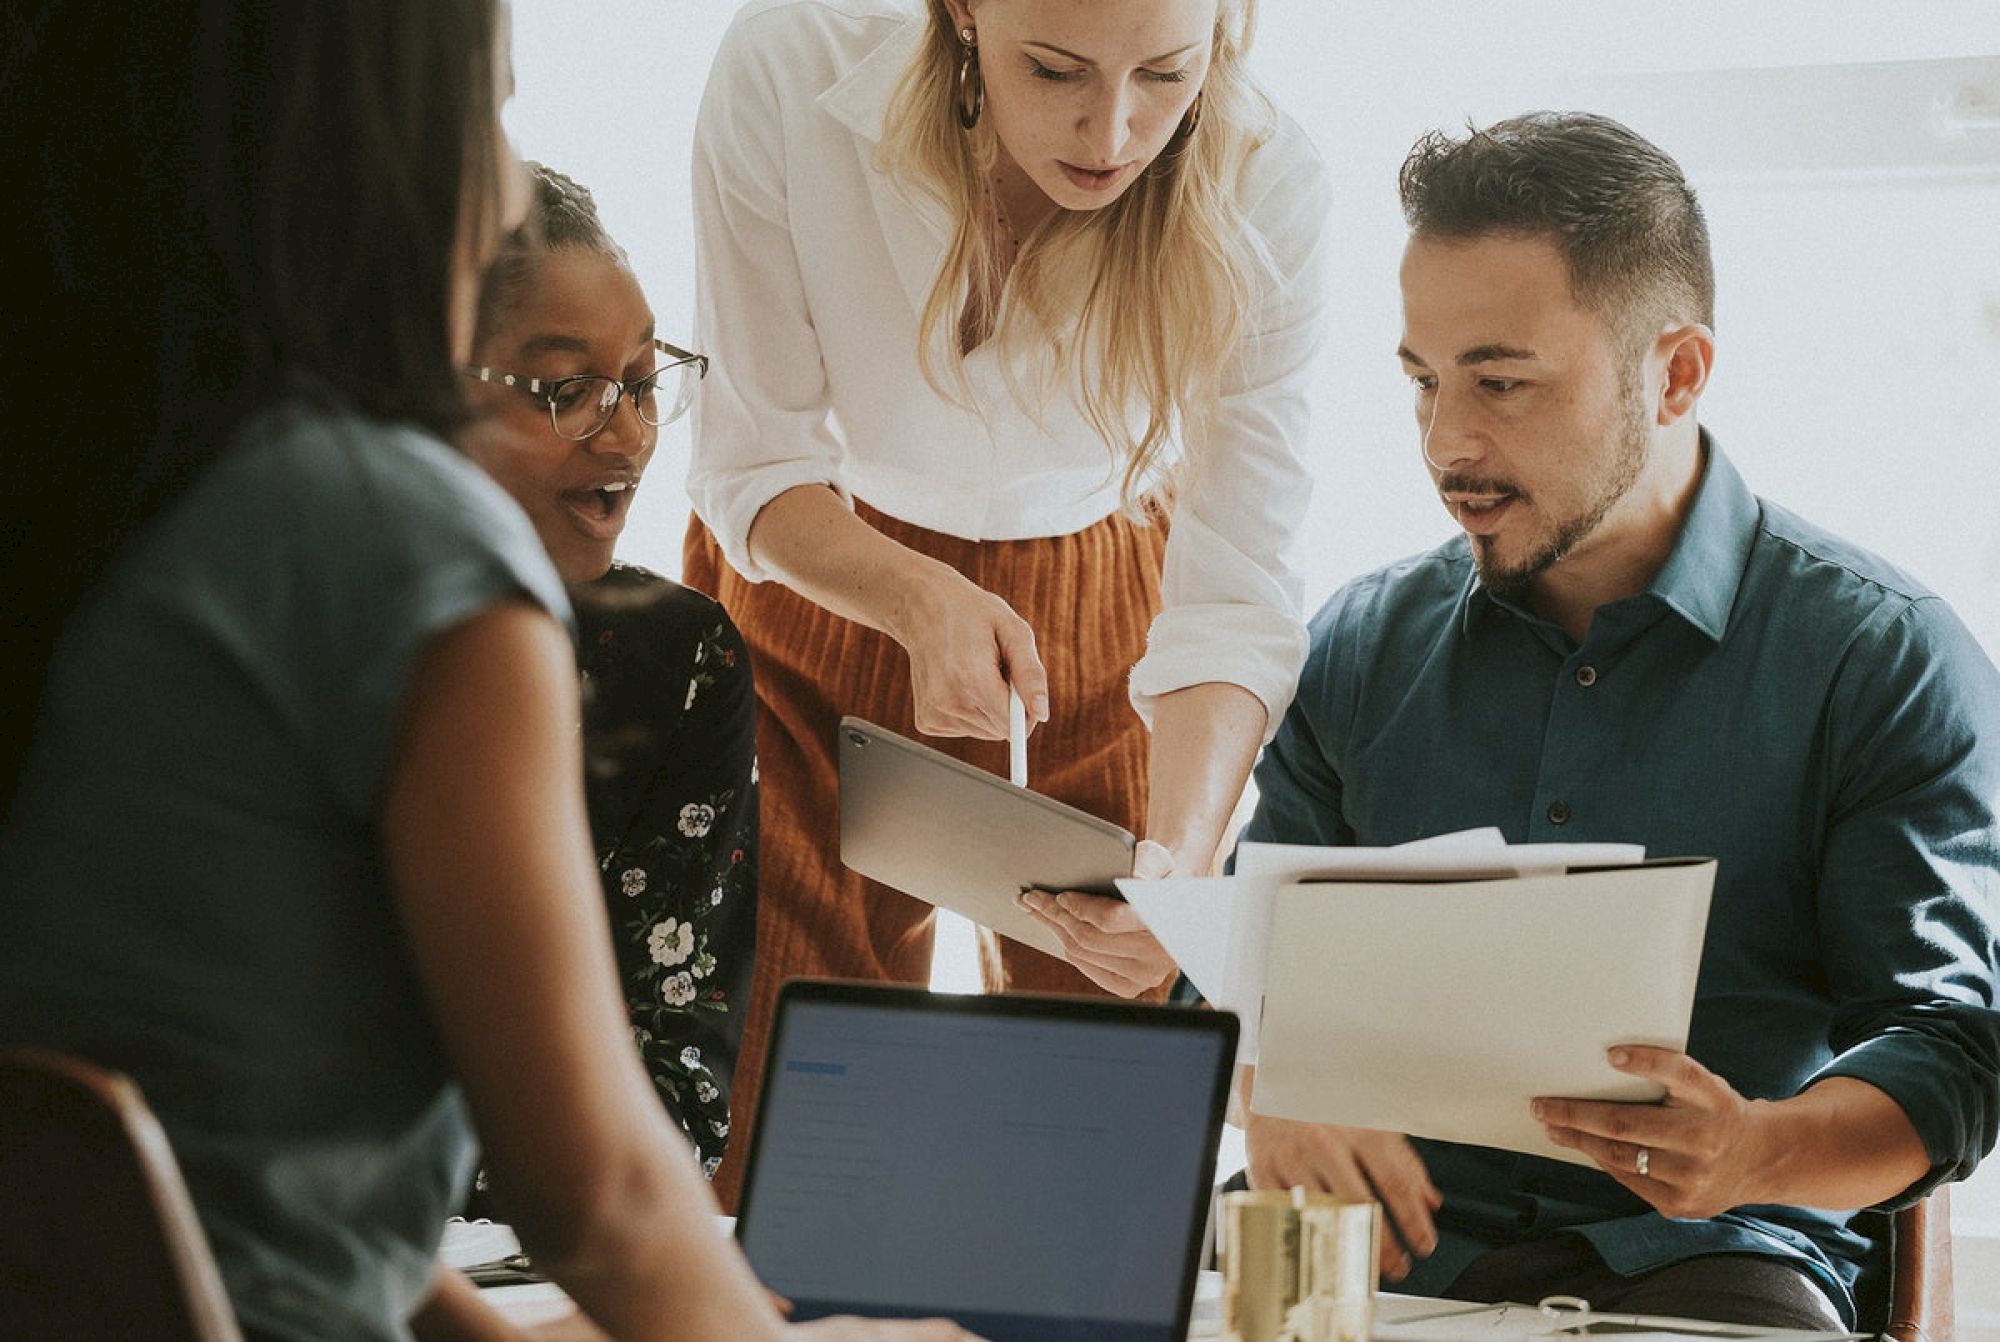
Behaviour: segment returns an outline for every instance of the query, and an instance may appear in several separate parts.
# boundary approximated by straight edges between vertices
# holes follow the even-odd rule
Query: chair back
[[[60,1338],[82,1342],[143,1337],[168,1342],[242,1342],[229,1301],[164,1132],[132,1081],[75,1058],[44,1050],[0,1051],[0,1317],[9,1336]]]
[[[1891,1242],[1893,1260],[1888,1317],[1883,1333],[1894,1342],[1953,1342],[1954,1327],[1952,1234],[1949,1185],[1942,1185],[1918,1203],[1894,1214]]]

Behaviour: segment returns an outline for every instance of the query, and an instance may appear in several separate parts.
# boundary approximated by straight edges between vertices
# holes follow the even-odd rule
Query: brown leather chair
[[[1949,1184],[1938,1188],[1922,1201],[1893,1215],[1891,1238],[1893,1263],[1890,1282],[1890,1298],[1884,1334],[1894,1342],[1953,1342],[1954,1328],[1952,1235]]]
[[[166,1342],[242,1342],[233,1312],[164,1132],[132,1081],[72,1057],[32,1050],[0,1053],[0,1322],[9,1337],[73,1339],[78,1342],[145,1337]]]

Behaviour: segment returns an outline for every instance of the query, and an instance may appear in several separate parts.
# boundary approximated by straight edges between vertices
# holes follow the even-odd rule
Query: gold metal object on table
[[[1218,1252],[1222,1277],[1222,1337],[1225,1342],[1369,1342],[1381,1228],[1380,1209],[1374,1202],[1353,1202],[1296,1188],[1289,1191],[1249,1191],[1224,1194],[1219,1205]]]
[[[1234,1191],[1222,1195],[1218,1220],[1218,1256],[1222,1279],[1221,1310],[1223,1342],[1277,1342],[1285,1325],[1286,1313],[1298,1299],[1299,1219],[1290,1193],[1276,1190]]]

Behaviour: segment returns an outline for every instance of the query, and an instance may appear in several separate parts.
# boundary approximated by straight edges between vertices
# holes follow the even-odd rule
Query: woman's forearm
[[[1215,682],[1186,687],[1155,699],[1146,839],[1134,854],[1133,874],[1141,878],[1208,875],[1262,737],[1267,712],[1258,698],[1234,684]],[[1043,920],[1063,944],[1065,957],[1095,983],[1125,997],[1159,989],[1177,969],[1167,951],[1127,903],[1073,892],[1055,897],[1033,891],[1023,896],[1023,906]]]
[[[524,1226],[522,1240],[537,1262],[612,1337],[676,1342],[713,1338],[778,1340],[782,1322],[736,1246],[716,1223],[716,1204],[690,1159],[644,1172],[654,1181],[652,1195],[607,1186],[586,1234],[572,1239],[567,1254],[548,1262]],[[661,1285],[665,1284],[673,1306],[663,1307]]]
[[[739,1252],[714,1227],[715,1206],[681,1133],[669,1122],[633,1047],[582,796],[574,714],[577,686],[570,639],[547,614],[519,602],[492,608],[433,638],[412,678],[383,809],[384,850],[409,951],[479,1131],[489,1170],[511,1210],[524,1246],[592,1318],[623,1339],[776,1338],[780,1323]],[[443,1319],[456,1297],[439,1299]]]
[[[1045,721],[1050,713],[1046,673],[1035,647],[1035,634],[1002,598],[985,591],[948,565],[894,541],[851,512],[827,486],[815,485],[791,488],[764,506],[752,527],[748,545],[757,562],[802,595],[835,614],[889,635],[909,653],[915,725],[925,735],[1006,738],[1009,685],[1019,692],[1033,721]]]
[[[1211,681],[1163,695],[1155,702],[1150,767],[1150,798],[1145,835],[1174,854],[1176,871],[1186,874],[1207,874],[1213,866],[1229,820],[1239,801],[1265,731],[1268,716],[1262,701],[1240,685]]]
[[[922,619],[921,609],[933,588],[959,578],[952,569],[887,537],[850,510],[832,490],[823,485],[803,485],[780,494],[759,511],[748,536],[748,547],[759,565],[779,576],[787,586],[833,613],[883,633],[908,647],[911,627]]]

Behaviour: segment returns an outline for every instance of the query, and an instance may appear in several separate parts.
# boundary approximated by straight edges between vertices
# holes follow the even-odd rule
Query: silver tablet
[[[1015,903],[1023,889],[1076,890],[1118,898],[1113,880],[1131,874],[1135,838],[1119,826],[1033,792],[862,719],[845,716],[839,729],[841,859],[848,868],[911,896],[954,911],[1015,940],[1058,956],[1063,952],[1057,937]]]

